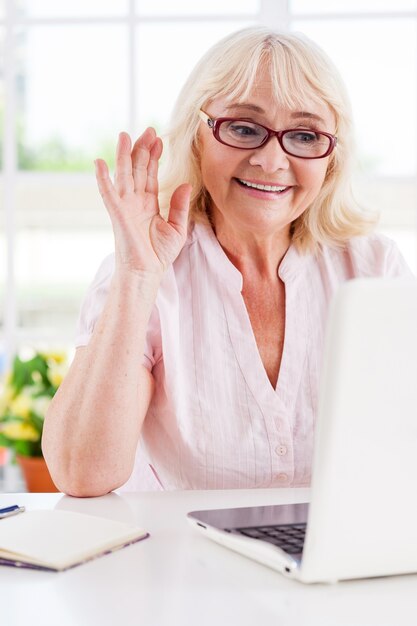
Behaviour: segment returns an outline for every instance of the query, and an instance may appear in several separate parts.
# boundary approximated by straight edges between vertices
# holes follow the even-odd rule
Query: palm
[[[158,199],[158,163],[162,150],[162,143],[152,129],[148,129],[138,140],[131,151],[131,144],[129,136],[123,132],[120,136],[117,152],[115,185],[109,179],[107,167],[103,161],[97,161],[97,179],[100,191],[111,218],[115,237],[117,259],[131,270],[150,272],[162,272],[173,262],[184,244],[186,236],[189,197],[191,189],[189,185],[182,185],[174,192],[167,222],[160,214]]]

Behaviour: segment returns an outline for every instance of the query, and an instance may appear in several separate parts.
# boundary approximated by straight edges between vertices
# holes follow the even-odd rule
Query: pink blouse
[[[242,276],[223,251],[210,226],[196,223],[191,229],[186,245],[163,279],[148,327],[144,365],[151,370],[155,380],[155,390],[144,424],[131,477],[123,488],[127,490],[164,489],[203,489],[308,486],[311,478],[314,427],[317,412],[318,386],[325,324],[330,299],[341,283],[354,277],[407,275],[411,273],[394,243],[381,235],[354,238],[343,250],[324,247],[318,255],[300,253],[291,245],[277,270],[285,285],[286,299],[285,341],[277,386],[273,389],[263,366],[242,295]],[[78,327],[77,346],[86,345],[105,302],[114,266],[113,255],[104,260],[83,302]]]

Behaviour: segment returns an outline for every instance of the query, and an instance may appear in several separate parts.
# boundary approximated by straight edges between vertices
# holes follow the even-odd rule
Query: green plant
[[[24,360],[18,356],[14,358],[11,370],[6,376],[0,388],[0,446],[10,447],[15,453],[25,456],[42,457],[41,441],[44,419],[47,409],[52,398],[55,394],[67,370],[67,360],[64,353],[54,352],[36,352],[31,359]]]

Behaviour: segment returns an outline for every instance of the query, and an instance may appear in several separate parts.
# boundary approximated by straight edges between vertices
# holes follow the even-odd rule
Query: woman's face
[[[242,150],[224,145],[216,140],[210,128],[202,122],[199,132],[200,142],[200,159],[203,182],[212,199],[211,216],[215,226],[250,231],[255,234],[270,234],[284,230],[289,232],[290,224],[306,210],[317,196],[323,184],[330,157],[309,160],[290,156],[283,151],[276,137],[271,138],[264,146],[251,150]],[[204,109],[211,118],[226,117],[246,118],[276,130],[303,128],[335,133],[335,119],[327,105],[306,101],[303,110],[289,110],[271,105],[274,101],[270,78],[260,73],[255,87],[244,103],[230,103],[224,98],[213,99]],[[279,186],[280,190],[261,190],[247,185]]]

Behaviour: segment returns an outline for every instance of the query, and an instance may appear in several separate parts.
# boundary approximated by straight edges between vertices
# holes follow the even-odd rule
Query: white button
[[[286,455],[288,450],[286,446],[284,445],[280,445],[275,448],[276,452],[279,456],[283,456]]]
[[[279,473],[277,476],[278,481],[283,482],[287,481],[288,479],[288,475],[285,473]]]

